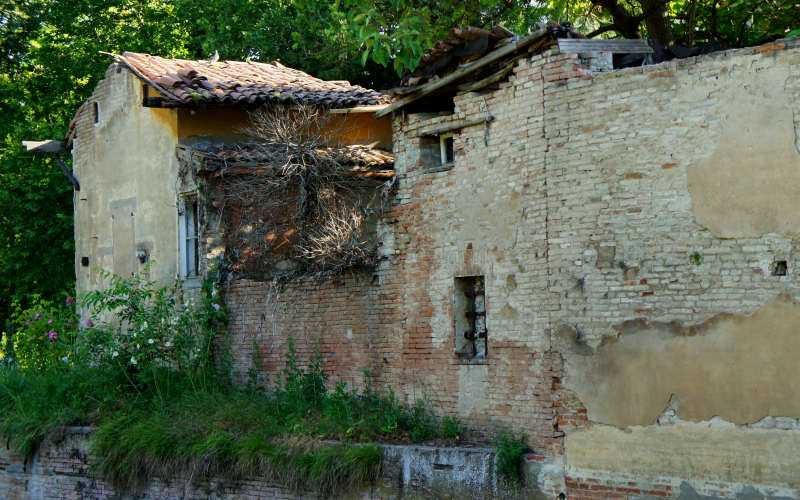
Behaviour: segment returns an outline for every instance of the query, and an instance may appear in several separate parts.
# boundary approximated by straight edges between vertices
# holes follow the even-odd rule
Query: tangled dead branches
[[[342,133],[331,126],[330,115],[319,109],[301,105],[288,108],[280,107],[265,108],[251,114],[251,127],[244,131],[254,142],[246,146],[249,160],[242,169],[243,162],[228,162],[218,177],[226,208],[223,221],[228,257],[238,275],[259,279],[281,273],[300,275],[336,274],[347,269],[374,266],[376,256],[375,219],[381,214],[388,199],[386,191],[392,184],[372,175],[375,166],[385,165],[387,156],[370,156],[370,148],[362,146],[339,146],[334,139]]]

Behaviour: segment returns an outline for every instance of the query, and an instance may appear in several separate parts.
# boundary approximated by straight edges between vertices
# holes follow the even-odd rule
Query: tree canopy
[[[20,141],[62,138],[77,107],[89,96],[111,59],[99,52],[141,51],[168,57],[207,58],[217,50],[223,59],[277,60],[325,79],[346,80],[378,89],[390,87],[405,70],[413,69],[426,49],[453,27],[501,25],[523,34],[545,20],[572,21],[578,30],[595,37],[653,37],[665,43],[691,44],[713,42],[729,47],[752,45],[799,33],[800,7],[795,0],[335,0],[208,0],[202,3],[179,0],[0,0],[0,191],[0,330],[14,300],[24,301],[36,293],[48,298],[71,290],[74,282],[71,187],[50,158],[24,154]]]

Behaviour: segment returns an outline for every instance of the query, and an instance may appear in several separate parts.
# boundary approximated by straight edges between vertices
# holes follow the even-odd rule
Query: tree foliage
[[[800,28],[800,11],[795,0],[505,0],[209,0],[198,3],[185,0],[0,0],[0,223],[0,330],[8,316],[12,300],[24,302],[36,292],[47,300],[73,287],[72,188],[50,158],[22,153],[21,140],[60,139],[79,104],[87,98],[111,60],[100,52],[142,51],[169,57],[206,58],[218,51],[223,59],[277,60],[325,79],[345,80],[375,88],[389,88],[403,71],[414,68],[424,51],[452,27],[501,25],[522,34],[544,20],[572,21],[579,30],[597,36],[651,37],[683,44],[715,42],[728,47],[751,45],[786,36]]]

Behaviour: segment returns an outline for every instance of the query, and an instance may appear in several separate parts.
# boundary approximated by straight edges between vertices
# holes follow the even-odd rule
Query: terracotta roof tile
[[[316,78],[301,71],[286,67],[277,62],[270,63],[231,61],[220,61],[168,59],[141,53],[126,52],[114,57],[133,71],[136,75],[154,88],[164,99],[175,105],[213,104],[224,105],[258,104],[265,102],[290,102],[295,101],[333,108],[343,108],[367,105],[388,104],[392,99],[387,95],[342,81],[327,81]]]

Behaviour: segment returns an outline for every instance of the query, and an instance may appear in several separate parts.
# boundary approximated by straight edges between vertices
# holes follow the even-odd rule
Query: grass
[[[410,440],[415,442],[442,437],[455,440],[465,430],[456,418],[439,419],[422,402],[408,408],[397,401],[391,391],[385,396],[368,386],[361,391],[349,390],[343,383],[328,391],[321,360],[318,355],[302,370],[292,348],[279,384],[268,391],[236,387],[225,382],[226,377],[198,376],[163,368],[144,373],[116,373],[98,367],[63,369],[59,371],[23,371],[13,368],[0,368],[0,430],[23,456],[30,457],[47,434],[64,425],[95,425],[91,446],[95,470],[122,491],[137,492],[153,477],[182,477],[195,480],[211,477],[236,478],[249,477],[270,477],[276,484],[290,489],[314,491],[327,498],[375,480],[380,470],[381,452],[374,442],[384,440]],[[130,377],[136,377],[137,391],[130,390]]]

